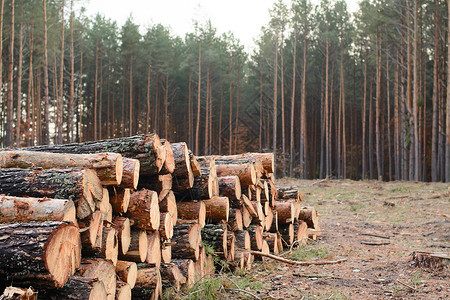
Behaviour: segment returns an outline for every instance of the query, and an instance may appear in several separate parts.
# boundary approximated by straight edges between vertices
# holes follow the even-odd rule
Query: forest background
[[[355,14],[350,14],[344,0],[322,0],[316,5],[307,0],[275,1],[270,11],[270,20],[261,30],[252,53],[246,53],[242,44],[232,33],[219,34],[210,20],[194,20],[194,30],[184,36],[175,36],[167,26],[158,23],[142,29],[130,16],[122,26],[100,14],[88,18],[84,9],[74,10],[74,1],[54,0],[31,1],[23,0],[0,0],[0,106],[0,147],[77,142],[155,132],[171,141],[186,141],[195,154],[231,154],[249,151],[274,151],[277,164],[277,175],[312,179],[328,177],[362,179],[440,181],[450,182],[450,94],[449,3],[443,0],[362,0]]]

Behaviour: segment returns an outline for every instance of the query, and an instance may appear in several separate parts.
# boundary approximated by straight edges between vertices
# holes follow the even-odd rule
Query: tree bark
[[[107,260],[101,259],[94,260],[84,260],[81,265],[79,272],[83,277],[95,279],[96,278],[104,284],[107,295],[107,300],[115,300],[115,295],[117,283],[116,277],[115,268],[112,262]]]
[[[185,220],[195,220],[200,226],[202,229],[205,225],[206,221],[206,206],[204,201],[196,201],[198,202],[190,201],[182,201],[184,202],[179,202],[176,204],[177,212],[179,218]]]
[[[201,239],[201,229],[198,223],[188,223],[184,224],[174,225],[174,232],[172,240],[175,243],[172,247],[172,252],[173,258],[179,258],[198,259],[200,250],[199,247]]]

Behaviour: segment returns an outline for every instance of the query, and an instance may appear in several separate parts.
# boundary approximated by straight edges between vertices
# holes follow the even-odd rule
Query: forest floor
[[[450,299],[450,265],[440,270],[415,267],[411,262],[411,254],[415,251],[426,251],[450,255],[450,184],[437,183],[391,182],[338,180],[316,181],[281,179],[275,183],[280,186],[286,185],[299,187],[302,193],[305,206],[315,206],[319,214],[322,233],[317,239],[295,249],[288,250],[280,255],[286,258],[309,261],[347,259],[345,263],[319,266],[295,266],[267,259],[264,263],[255,262],[252,271],[229,273],[222,273],[210,279],[202,281],[189,291],[185,291],[177,295],[171,294],[170,298],[197,299],[372,299]]]

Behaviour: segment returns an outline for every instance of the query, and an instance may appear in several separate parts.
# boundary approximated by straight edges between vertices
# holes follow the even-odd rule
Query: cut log
[[[160,225],[160,216],[158,196],[156,192],[144,189],[135,192],[131,194],[129,206],[127,211],[126,216],[134,221],[137,227],[148,230],[158,230]]]
[[[204,276],[208,278],[212,277],[214,275],[215,271],[214,256],[211,254],[206,256],[205,269],[205,274]]]
[[[264,227],[262,228],[265,228],[265,219],[266,219],[261,202],[253,201],[251,201],[254,209],[257,213],[257,217],[252,219],[252,224],[256,225],[260,225]]]
[[[90,257],[102,258],[113,261],[114,266],[117,262],[118,258],[118,248],[117,233],[115,229],[111,227],[103,226],[102,237],[101,239],[97,239],[96,243],[94,247],[89,247],[89,245],[82,248],[83,256]]]
[[[167,140],[165,139],[161,139],[161,143],[162,143],[166,153],[164,164],[160,172],[160,174],[171,174],[174,172],[175,168],[175,164],[174,155],[171,143]]]
[[[45,222],[40,222],[4,224],[0,224],[0,274],[4,281],[13,282],[16,286],[51,287],[62,287],[67,281],[69,276],[74,274],[75,270],[79,267],[81,259],[81,243],[80,239],[79,228],[71,223],[55,221],[47,221]]]
[[[176,223],[178,218],[177,206],[176,199],[172,191],[168,191],[170,192],[159,202],[159,208],[160,212],[167,213],[171,214],[173,225],[177,224]]]
[[[206,256],[206,252],[205,247],[201,246],[200,247],[200,251],[199,258],[194,262],[194,266],[196,271],[196,281],[200,281],[203,277],[205,274],[205,268]]]
[[[278,224],[282,225],[283,224],[293,223],[295,219],[295,211],[294,200],[290,199],[292,200],[281,201],[277,201],[276,204],[275,208],[277,212],[278,216]]]
[[[278,251],[279,253],[283,252],[284,246],[283,248],[283,243],[281,234],[279,232],[275,233],[277,234],[277,245]]]
[[[144,265],[138,267],[137,278],[135,286],[132,292],[132,299],[150,299],[154,300],[159,299],[162,295],[162,282],[159,267],[152,267]]]
[[[80,233],[82,245],[88,248],[95,248],[98,240],[101,245],[103,226],[103,214],[99,211],[95,211],[93,214],[83,220],[79,220],[78,224],[80,228]]]
[[[201,240],[201,229],[199,223],[189,223],[185,224],[174,225],[174,232],[172,240],[173,244],[172,249],[172,258],[179,258],[198,259],[199,255],[199,247]]]
[[[301,220],[305,221],[309,228],[320,230],[319,223],[319,221],[316,209],[313,207],[302,207],[299,212],[298,219]]]
[[[278,199],[281,200],[294,199],[299,202],[303,201],[302,200],[302,198],[300,190],[295,186],[288,186],[286,187],[277,187],[276,190],[277,188]]]
[[[269,179],[267,180],[265,180],[268,185],[267,184],[268,190],[269,195],[270,193],[270,204],[273,208],[276,204],[276,201],[279,200],[277,188],[273,182],[273,180]]]
[[[208,199],[212,198],[214,196],[218,196],[219,192],[219,188],[217,176],[216,171],[215,161],[213,159],[208,161],[203,158],[198,157],[198,160],[201,167],[201,176],[195,177],[193,186],[189,190],[184,188],[185,184],[179,185],[183,188],[181,190],[175,183],[172,189],[178,193],[181,200],[185,198],[193,200]],[[178,182],[180,182],[180,178],[177,178]]]
[[[113,228],[117,231],[118,240],[119,244],[119,253],[123,255],[127,253],[130,245],[131,239],[131,228],[130,221],[128,218],[122,217],[114,217],[111,224]]]
[[[219,256],[226,259],[228,255],[227,250],[227,229],[226,224],[221,225],[215,224],[207,224],[201,231],[202,242],[205,243],[214,249],[214,250]]]
[[[201,169],[200,165],[195,156],[191,155],[192,152],[190,150],[190,157],[191,167],[194,177],[201,176],[201,174],[202,176]]]
[[[419,251],[414,251],[411,256],[411,260],[413,264],[417,267],[430,268],[430,269],[441,270],[450,265],[450,255],[443,253],[435,253]]]
[[[166,152],[157,134],[153,133],[154,134],[140,135],[113,139],[79,143],[59,145],[50,145],[29,147],[23,149],[33,151],[40,151],[56,153],[72,153],[76,154],[91,153],[113,152],[122,154],[123,157],[138,159],[140,162],[140,174],[145,175],[149,175],[158,174],[164,164]]]
[[[96,278],[104,284],[106,291],[108,300],[115,300],[116,284],[117,282],[116,277],[115,268],[112,262],[108,260],[98,259],[96,260],[83,260],[79,272],[83,277],[95,279]]]
[[[169,240],[172,238],[173,234],[173,227],[172,216],[168,213],[160,213],[160,226],[159,231],[161,238],[165,240]]]
[[[123,189],[127,188],[132,189],[136,189],[138,186],[139,181],[140,177],[140,162],[138,159],[134,159],[125,157],[123,159],[123,172],[122,181],[119,186],[119,187]]]
[[[278,242],[278,237],[277,233],[274,233],[264,232],[263,235],[264,240],[266,240],[269,246],[269,250],[270,248],[272,252],[277,255],[279,253]]]
[[[304,241],[308,239],[308,231],[307,233],[308,227],[305,221],[300,220],[294,223],[294,239],[299,242],[300,242]]]
[[[274,214],[271,207],[269,206],[267,206],[264,211],[265,213],[265,219],[264,226],[266,231],[269,231],[273,223],[274,218]]]
[[[216,196],[208,200],[204,200],[205,205],[206,209],[206,223],[210,224],[211,223],[219,223],[223,221],[228,222],[229,213],[229,209],[230,209],[228,197],[220,197]]]
[[[0,223],[23,223],[37,221],[65,221],[77,223],[76,216],[76,210],[72,200],[41,198],[29,198],[0,195]]]
[[[196,272],[194,264],[194,261],[190,259],[173,259],[172,262],[174,265],[178,267],[182,274],[186,279],[187,286],[190,287],[195,283],[196,276]]]
[[[270,254],[270,248],[266,240],[264,239],[263,238],[262,249],[261,247],[261,252],[265,254]],[[255,260],[261,261],[265,261],[266,259],[266,257],[264,256],[256,255],[255,258]]]
[[[95,209],[95,200],[101,201],[103,194],[101,183],[97,175],[93,170],[71,169],[51,169],[47,170],[37,169],[25,169],[11,168],[9,169],[0,169],[0,194],[4,194],[12,196],[45,197],[59,199],[66,199],[73,200],[77,207],[77,217],[83,219],[92,213]]]
[[[160,271],[163,287],[174,287],[176,291],[179,291],[181,286],[187,282],[186,278],[178,267],[178,266],[172,263],[168,264],[162,264],[160,267]]]
[[[31,168],[54,169],[80,168],[85,169],[95,169],[103,185],[116,185],[121,184],[123,164],[121,155],[117,153],[78,154],[58,153],[54,153],[18,150],[12,151],[0,151],[0,168],[19,168],[26,169]]]
[[[241,186],[240,182],[239,177],[232,175],[234,176],[230,176],[218,177],[219,189],[219,194],[222,196],[228,197],[231,201],[239,201],[240,203],[241,195]]]
[[[188,184],[187,188],[192,188],[194,181],[194,173],[191,167],[191,160],[189,155],[189,151],[187,145],[183,142],[178,143],[172,143],[172,149],[174,157],[175,165],[175,169],[172,175],[177,178],[185,178]]]
[[[132,294],[131,288],[129,284],[125,282],[121,281],[117,281],[116,288],[115,300],[131,300]]]
[[[137,276],[137,266],[135,262],[132,262],[119,260],[116,265],[115,270],[118,277],[121,281],[128,283],[131,289],[134,288]]]
[[[131,193],[129,188],[124,189],[117,187],[109,187],[108,190],[110,197],[110,202],[112,206],[114,212],[118,214],[121,213],[126,213],[129,205],[130,197]]]
[[[295,233],[294,224],[290,223],[289,224],[285,224],[285,225],[279,228],[282,239],[285,244],[289,247],[293,244],[295,237]]]
[[[251,245],[251,249],[254,250],[260,250],[262,249],[263,239],[263,230],[262,226],[258,225],[253,225],[248,228],[247,229],[248,232],[250,236]]]
[[[107,300],[107,293],[103,282],[96,278],[91,278],[79,276],[70,276],[66,284],[61,288],[55,289],[39,290],[39,299],[58,300],[62,299],[73,300],[83,299],[90,300]],[[23,298],[26,299],[32,299],[30,298]]]
[[[243,226],[245,228],[249,227],[252,221],[252,217],[249,212],[249,211],[246,206],[243,206],[242,208]]]
[[[138,189],[147,189],[155,191],[159,194],[159,200],[160,200],[166,196],[168,192],[172,189],[173,179],[171,174],[168,174],[164,175],[158,175],[148,176],[144,175],[140,177]]]
[[[162,263],[164,263],[166,264],[171,262],[172,258],[172,250],[171,241],[169,240],[165,240],[167,241],[164,241],[162,246],[161,249],[161,257]]]
[[[274,211],[271,207],[273,214],[273,218],[271,227],[267,230],[270,232],[274,233],[279,231],[278,217],[278,213],[275,209]]]
[[[147,258],[148,246],[147,234],[145,230],[131,229],[131,237],[129,249],[125,255],[121,254],[119,255],[120,259],[129,261],[138,262],[145,262],[146,258]]]
[[[242,154],[222,156],[214,156],[218,164],[222,164],[227,162],[243,164],[244,163],[255,163],[255,161],[260,161],[262,164],[264,169],[268,173],[274,173],[274,157],[273,153],[244,153]]]
[[[160,238],[159,231],[148,231],[147,234],[148,245],[146,263],[150,264],[159,268],[161,264],[161,243]]]
[[[227,234],[227,256],[226,261],[233,262],[235,259],[235,236],[234,232],[230,231],[228,231]]]
[[[244,231],[236,231],[235,234],[235,245],[238,249],[243,250],[241,249],[247,250],[251,250],[251,242],[249,232],[246,230],[242,230]]]
[[[178,216],[180,219],[189,220],[194,220],[198,222],[201,228],[205,227],[206,217],[206,205],[204,201],[182,201],[184,202],[180,202],[176,203],[177,208]]]
[[[0,295],[0,299],[5,300],[36,300],[37,298],[37,292],[33,291],[32,287],[26,288],[19,288],[11,286],[7,286],[4,291],[2,295]]]
[[[217,177],[232,176],[238,176],[241,186],[246,187],[250,185],[255,185],[257,177],[254,165],[249,163],[245,164],[239,164],[235,163],[231,164],[223,164],[218,161],[216,164]]]
[[[228,224],[230,230],[232,231],[236,231],[243,230],[243,221],[242,210],[237,208],[230,208]]]
[[[258,213],[254,206],[253,202],[257,202],[255,201],[250,201],[248,197],[244,195],[241,196],[243,207],[244,205],[247,209],[249,213],[252,217],[258,217]]]

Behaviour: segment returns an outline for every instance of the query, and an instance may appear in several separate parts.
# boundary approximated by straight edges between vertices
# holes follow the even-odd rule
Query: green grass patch
[[[330,251],[328,247],[311,244],[306,244],[308,245],[302,245],[297,248],[291,252],[288,256],[288,258],[292,260],[303,261],[308,261],[319,260],[324,258],[328,255]]]

